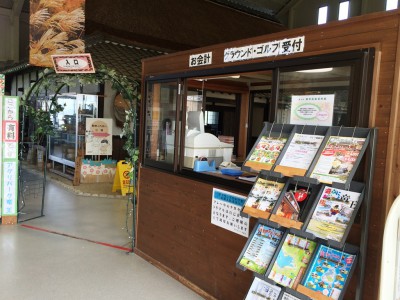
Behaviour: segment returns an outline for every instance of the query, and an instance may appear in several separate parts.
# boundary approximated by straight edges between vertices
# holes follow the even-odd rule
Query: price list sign
[[[240,216],[240,212],[245,202],[246,197],[226,191],[214,188],[213,191],[212,201],[211,218],[211,223],[215,225],[243,236],[248,237],[249,235],[249,218]]]

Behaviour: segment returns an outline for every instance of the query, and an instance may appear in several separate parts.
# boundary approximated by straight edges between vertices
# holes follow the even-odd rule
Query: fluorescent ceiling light
[[[339,6],[339,13],[338,20],[344,20],[348,18],[349,12],[349,1],[343,1],[345,2],[341,2]]]
[[[397,9],[398,5],[398,0],[387,0],[386,3],[386,11],[390,10]]]
[[[315,69],[301,70],[295,72],[308,73],[320,73],[329,72],[333,70],[333,68],[321,68],[317,69]]]
[[[319,8],[318,17],[318,24],[325,24],[327,22],[328,6],[323,6],[325,7],[321,7]]]
[[[202,78],[198,78],[194,80],[201,81],[213,80],[218,79],[236,79],[240,78],[240,75],[233,75],[231,76],[226,76],[216,77]]]

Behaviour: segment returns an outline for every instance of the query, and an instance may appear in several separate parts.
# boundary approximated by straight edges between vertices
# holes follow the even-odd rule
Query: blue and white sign
[[[248,237],[249,235],[249,218],[240,216],[240,212],[245,202],[246,197],[241,195],[236,194],[226,191],[214,188],[213,191],[212,201],[211,218],[211,223],[215,225],[223,228],[243,236]]]

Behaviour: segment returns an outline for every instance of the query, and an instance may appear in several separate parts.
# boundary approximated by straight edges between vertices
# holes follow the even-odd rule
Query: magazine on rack
[[[349,278],[349,275],[355,261],[356,255],[351,254],[322,245],[320,245],[307,273],[304,278],[303,282],[303,286],[333,299],[339,299],[340,296],[344,288],[346,282]]]
[[[246,249],[243,255],[240,259],[239,264],[244,267],[259,274],[264,275],[271,260],[283,236],[283,232],[279,230],[270,227],[259,223],[256,228],[252,236],[250,241],[247,245]]]
[[[300,282],[305,272],[314,251],[317,245],[314,241],[291,234],[287,234],[284,242],[269,273],[268,278],[279,284],[290,288],[295,289]]]
[[[333,182],[344,183],[346,182],[351,172],[365,142],[365,138],[337,136],[331,136],[327,142],[310,176],[311,178],[315,178],[322,182],[330,184]]]
[[[307,215],[312,205],[312,201],[309,200],[315,198],[315,194],[317,190],[314,185],[304,185],[297,182],[291,181],[283,196],[280,201],[278,201],[269,219],[274,222],[278,223],[282,226],[289,228],[295,228],[300,230]]]
[[[245,299],[246,300],[259,300],[263,299],[268,300],[277,300],[279,297],[279,293],[280,295],[281,288],[278,286],[273,285],[259,278],[255,277],[249,290]]]
[[[253,151],[250,155],[248,159],[245,163],[245,167],[247,165],[253,169],[257,171],[261,171],[262,169],[269,170],[274,165],[284,146],[287,140],[287,137],[271,137],[263,135],[259,140]]]
[[[276,167],[274,171],[280,172],[287,176],[291,176],[296,175],[303,176],[306,172],[311,164],[325,136],[319,135],[305,134],[295,133],[288,146],[281,160]]]
[[[269,216],[269,214],[272,210],[282,191],[285,183],[278,182],[258,177],[251,190],[246,200],[243,212],[253,215],[259,212],[267,212]]]
[[[344,234],[353,214],[361,195],[360,193],[351,191],[334,188],[329,186],[325,186],[311,217],[306,227],[305,231],[313,234],[317,237],[324,239],[328,239],[340,242],[342,241]]]

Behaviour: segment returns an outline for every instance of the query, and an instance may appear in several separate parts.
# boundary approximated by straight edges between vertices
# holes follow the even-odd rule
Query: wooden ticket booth
[[[324,25],[301,28],[147,59],[143,61],[143,83],[141,113],[140,159],[138,179],[138,194],[137,227],[135,252],[165,271],[206,298],[213,299],[244,299],[253,279],[253,273],[237,269],[236,262],[257,219],[251,217],[247,222],[235,217],[235,209],[222,209],[221,218],[214,216],[218,211],[216,196],[219,192],[234,202],[248,195],[253,183],[220,173],[218,167],[226,165],[241,167],[257,139],[265,123],[289,124],[293,95],[334,95],[332,126],[359,128],[376,128],[378,133],[373,154],[363,158],[354,179],[366,182],[370,189],[369,202],[361,207],[348,235],[347,242],[361,247],[363,251],[343,299],[377,299],[379,283],[383,230],[386,215],[399,191],[399,84],[399,32],[400,11],[393,11],[366,15]]]

